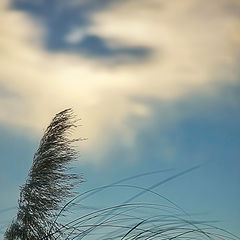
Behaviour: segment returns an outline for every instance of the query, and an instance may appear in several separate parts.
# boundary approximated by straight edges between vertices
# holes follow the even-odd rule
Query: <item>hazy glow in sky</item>
[[[151,115],[151,107],[142,99],[156,99],[160,101],[175,101],[199,91],[203,94],[214,94],[222,84],[236,82],[238,78],[237,60],[239,56],[239,30],[240,18],[236,9],[240,7],[239,1],[230,0],[214,1],[207,4],[202,1],[161,1],[149,0],[116,2],[96,11],[89,11],[87,18],[89,23],[84,26],[79,22],[73,22],[65,32],[55,36],[63,41],[66,45],[56,51],[51,51],[46,46],[46,40],[53,30],[50,25],[46,25],[46,16],[34,17],[34,12],[29,14],[17,9],[10,8],[11,2],[4,0],[1,4],[1,39],[0,43],[1,53],[0,59],[1,63],[1,106],[0,121],[8,126],[13,125],[39,132],[56,112],[69,106],[74,107],[83,119],[84,125],[83,134],[89,138],[89,147],[107,139],[111,134],[111,129],[117,129],[122,138],[130,142],[134,141],[134,133],[126,123],[127,119],[133,115],[144,118]],[[47,5],[43,7],[51,14],[64,18],[63,12],[67,9],[83,7],[85,3],[80,1],[66,2],[61,1],[56,4],[54,11]],[[85,51],[78,47],[82,41],[92,36],[96,37],[94,46],[99,45],[94,51],[94,47],[86,44]],[[146,54],[139,54],[133,49],[145,49]],[[21,5],[27,5],[27,1],[15,1]],[[41,2],[31,4],[40,9]],[[61,22],[59,26],[52,26],[61,28]]]
[[[4,129],[1,143],[3,147],[8,136],[12,136],[7,141],[18,141],[23,134],[27,139],[38,139],[54,114],[66,108],[73,107],[77,115],[82,119],[81,136],[89,139],[81,147],[86,157],[82,159],[86,166],[104,164],[113,168],[112,164],[122,158],[130,165],[137,161],[141,167],[135,167],[140,171],[151,165],[150,169],[161,168],[161,163],[173,165],[182,161],[185,166],[210,160],[223,161],[218,165],[221,169],[216,180],[223,173],[234,176],[227,184],[232,184],[231,193],[224,193],[224,197],[232,193],[233,207],[239,197],[237,169],[239,169],[237,145],[239,141],[238,113],[239,107],[240,5],[239,0],[137,0],[88,1],[74,0],[62,1],[0,0],[0,129]],[[223,215],[236,220],[236,215],[228,213],[233,209],[226,209]],[[1,164],[12,160],[11,156],[5,153],[5,159],[1,159]],[[214,172],[209,171],[205,181],[210,181]],[[7,173],[3,173],[2,179],[8,179]],[[213,155],[221,148],[219,155]],[[13,194],[14,190],[10,190],[9,196]],[[27,140],[23,145],[27,149]],[[225,204],[221,202],[219,209]],[[148,156],[148,161],[143,157]]]

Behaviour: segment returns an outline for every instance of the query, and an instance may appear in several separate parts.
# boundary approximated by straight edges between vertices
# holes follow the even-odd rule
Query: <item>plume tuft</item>
[[[73,190],[76,184],[78,184],[83,181],[81,176],[75,174],[69,173],[70,168],[69,163],[70,163],[77,158],[77,152],[72,144],[80,139],[69,139],[69,135],[74,127],[76,127],[76,120],[71,109],[66,109],[55,116],[43,135],[38,149],[33,158],[33,163],[28,175],[27,181],[20,189],[20,198],[18,204],[18,212],[16,218],[7,230],[5,234],[5,239],[9,240],[13,240],[17,239],[22,240],[49,239],[54,239],[50,232],[56,232],[60,225],[54,221],[65,202],[74,195]]]

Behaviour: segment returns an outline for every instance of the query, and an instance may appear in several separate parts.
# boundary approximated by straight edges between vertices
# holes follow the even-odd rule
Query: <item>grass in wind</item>
[[[114,183],[104,186],[89,190],[80,194],[74,193],[74,187],[83,181],[82,177],[75,174],[70,173],[71,167],[70,163],[77,159],[77,152],[72,144],[80,139],[75,139],[71,140],[69,136],[75,127],[77,122],[71,109],[66,109],[55,116],[45,132],[38,149],[33,159],[33,164],[29,172],[26,183],[21,188],[17,216],[6,230],[4,238],[8,240],[66,240],[81,239],[92,240],[96,239],[101,240],[152,240],[157,239],[162,240],[183,239],[187,240],[194,239],[199,240],[204,239],[235,240],[240,238],[228,232],[213,226],[210,222],[196,221],[177,205],[165,197],[154,191],[154,188],[164,183],[196,169],[198,166],[189,169],[169,177],[162,181],[153,185],[146,189],[141,186],[136,186],[128,184],[129,180],[147,175],[159,173],[160,171],[146,173],[120,180]],[[113,189],[119,190],[120,188],[129,189],[137,193],[132,195],[120,204],[108,206],[104,208],[90,207],[84,204],[89,198],[98,196],[103,192]],[[154,196],[159,200],[156,202],[136,202],[136,199],[143,194]]]
[[[22,239],[26,240],[39,239],[43,238],[48,233],[54,231],[59,228],[57,223],[53,224],[52,220],[57,213],[61,208],[63,203],[73,196],[72,190],[77,183],[81,182],[81,177],[75,174],[67,173],[70,169],[69,163],[76,159],[77,153],[72,144],[77,140],[69,140],[69,135],[71,132],[72,128],[76,127],[76,121],[70,108],[66,110],[61,112],[56,115],[46,130],[45,133],[40,142],[40,146],[34,156],[33,163],[28,175],[26,183],[21,187],[19,203],[18,204],[18,212],[16,218],[7,230],[5,234],[6,239]],[[49,235],[48,239],[55,239],[53,235]]]

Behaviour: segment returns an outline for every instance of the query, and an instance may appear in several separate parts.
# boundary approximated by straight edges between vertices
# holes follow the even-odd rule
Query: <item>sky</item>
[[[80,126],[73,135],[88,139],[79,143],[80,157],[76,165],[76,171],[83,174],[86,181],[78,190],[81,191],[143,173],[164,170],[170,170],[136,178],[136,184],[147,188],[169,177],[196,166],[200,167],[157,187],[156,190],[176,203],[188,212],[208,220],[219,220],[218,225],[240,236],[240,189],[240,148],[240,74],[239,70],[240,50],[240,2],[236,0],[214,0],[210,1],[194,0],[67,0],[1,0],[0,5],[0,192],[0,224],[2,233],[16,213],[19,188],[25,181],[34,154],[45,129],[56,113],[70,107],[80,119]],[[115,204],[117,197],[113,194],[102,200]],[[125,195],[122,191],[116,196]]]

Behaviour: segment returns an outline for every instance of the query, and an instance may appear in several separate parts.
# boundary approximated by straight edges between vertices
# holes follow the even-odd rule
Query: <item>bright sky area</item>
[[[54,115],[63,109],[71,107],[81,120],[81,125],[73,136],[88,138],[78,145],[81,156],[76,166],[76,171],[83,174],[87,181],[79,188],[79,192],[104,184],[108,184],[123,178],[157,170],[172,169],[167,172],[138,177],[134,183],[147,188],[187,169],[201,164],[200,168],[158,186],[155,190],[173,201],[190,213],[208,220],[219,220],[218,226],[223,227],[239,235],[240,224],[240,158],[240,84],[239,80],[240,38],[240,2],[236,0],[214,0],[210,1],[194,0],[57,0],[1,0],[0,5],[0,174],[0,222],[2,234],[16,213],[19,186],[24,183],[34,154],[44,130]],[[119,190],[118,195],[111,194],[100,201],[113,203],[126,192]]]

